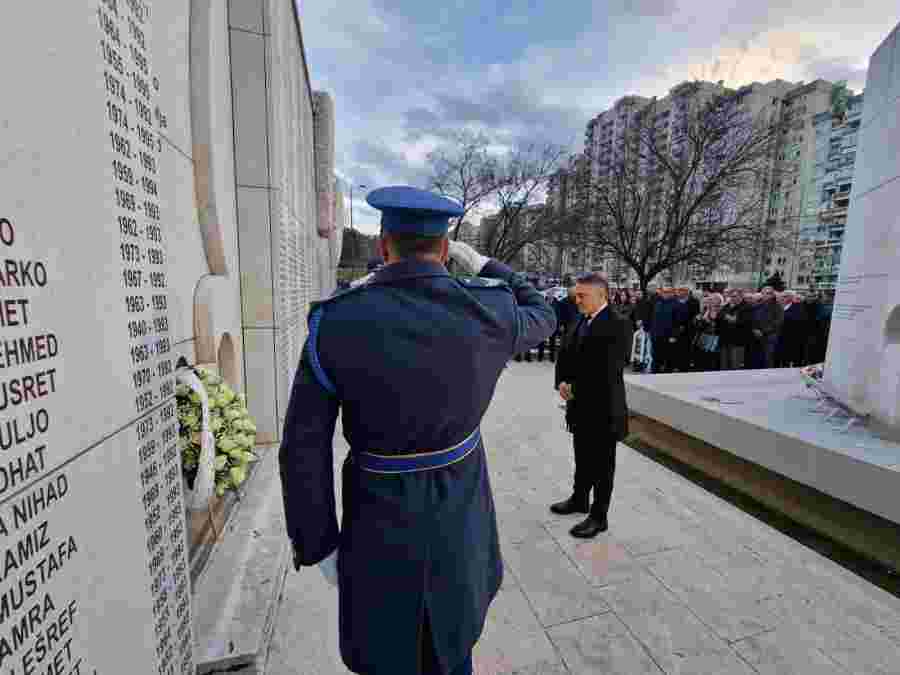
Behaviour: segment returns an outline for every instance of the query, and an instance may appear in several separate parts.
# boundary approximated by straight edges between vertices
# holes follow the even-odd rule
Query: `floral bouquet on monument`
[[[209,409],[208,427],[215,441],[215,493],[221,497],[226,491],[235,489],[246,480],[250,463],[258,458],[252,451],[255,441],[256,427],[248,412],[244,394],[238,394],[218,375],[202,367],[196,367],[195,371],[206,391]],[[194,483],[197,477],[201,453],[203,422],[201,396],[184,384],[177,384],[176,393],[180,430],[179,444],[182,454],[182,465],[189,489],[194,489]]]
[[[824,363],[820,363],[807,366],[800,369],[801,376],[808,387],[817,388],[822,382],[824,374]]]

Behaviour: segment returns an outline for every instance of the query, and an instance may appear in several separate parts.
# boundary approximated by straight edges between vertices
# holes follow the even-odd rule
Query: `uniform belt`
[[[459,443],[449,448],[442,450],[400,455],[386,455],[369,452],[361,452],[356,455],[360,468],[368,472],[390,474],[415,472],[445,467],[463,459],[477,447],[480,441],[480,429],[476,428],[468,437]]]

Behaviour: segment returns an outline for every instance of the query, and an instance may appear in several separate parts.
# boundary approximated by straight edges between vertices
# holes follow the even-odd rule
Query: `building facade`
[[[272,616],[230,594],[227,585],[247,580],[238,563],[273,581],[290,552],[270,495],[277,479],[277,453],[266,446],[278,442],[306,330],[307,307],[334,290],[340,226],[333,186],[335,118],[331,97],[311,88],[297,5],[289,0],[169,0],[54,3],[0,3],[0,22],[10,27],[5,44],[18,58],[0,61],[5,103],[0,111],[0,144],[7,160],[0,162],[0,252],[8,259],[0,283],[16,299],[0,302],[1,390],[35,383],[37,393],[3,405],[4,427],[37,417],[40,434],[2,442],[6,462],[20,467],[18,481],[8,482],[1,521],[10,522],[16,492],[46,504],[41,516],[60,552],[51,585],[37,587],[47,605],[68,606],[67,642],[45,647],[53,671],[129,672],[144,675],[221,671],[225,630],[233,624],[225,604],[240,604],[246,617]],[[178,382],[189,372],[188,364],[216,370],[233,390],[245,395],[256,431],[245,434],[258,455],[249,478],[229,485],[243,492],[242,525],[230,519],[223,547],[245,543],[272,561],[271,574],[253,565],[251,555],[228,555],[208,575],[199,573],[227,519],[226,503],[238,503],[237,492],[208,496],[184,479],[183,451],[193,443],[205,446],[201,465],[216,474],[202,422],[179,419]],[[31,601],[2,610],[14,631],[35,612]],[[32,544],[31,528],[17,527],[4,532],[11,550]],[[13,649],[26,657],[42,636],[24,628]],[[25,587],[27,566],[4,574],[9,586]],[[265,522],[242,540],[242,526]],[[276,581],[253,596],[281,588]],[[221,396],[210,407],[224,411]],[[23,349],[10,363],[9,349]]]
[[[712,289],[728,286],[755,287],[777,273],[790,288],[808,283],[813,265],[824,272],[826,256],[834,257],[834,250],[813,243],[802,233],[819,228],[820,189],[816,187],[816,138],[814,126],[816,115],[830,113],[837,86],[822,79],[809,83],[775,80],[764,83],[754,82],[734,90],[725,89],[723,82],[686,82],[672,88],[665,98],[624,97],[611,109],[600,114],[588,123],[585,139],[585,155],[593,181],[609,180],[615,162],[624,162],[648,182],[651,206],[643,216],[645,226],[652,226],[665,214],[653,203],[653,194],[662,195],[668,186],[666,176],[661,176],[654,161],[633,152],[636,141],[634,132],[640,124],[650,129],[658,146],[677,160],[685,153],[685,126],[692,112],[716,95],[733,92],[743,117],[749,122],[778,123],[781,128],[766,165],[764,186],[747,186],[747,190],[763,190],[762,194],[732,196],[735,202],[749,196],[760,202],[759,224],[766,226],[758,247],[732,259],[724,260],[711,270],[685,264],[664,272],[658,281],[665,284]],[[637,277],[614,260],[604,260],[601,267],[624,285],[636,285]],[[816,246],[831,253],[815,255]]]
[[[814,186],[816,154],[815,116],[830,110],[834,84],[823,80],[817,80],[808,84],[801,83],[772,104],[777,108],[782,126],[776,147],[772,185],[769,195],[767,221],[770,238],[762,243],[756,254],[754,285],[762,284],[767,278],[777,274],[787,287],[794,288],[799,284],[799,278],[807,275],[801,266],[804,257],[800,243],[805,223],[815,216],[818,197]]]
[[[846,98],[838,96],[831,110],[818,114],[813,118],[816,141],[815,170],[810,182],[810,205],[814,212],[802,221],[798,254],[799,266],[796,282],[798,288],[828,294],[832,293],[836,287],[850,202],[859,132],[863,112],[864,96],[848,92]]]

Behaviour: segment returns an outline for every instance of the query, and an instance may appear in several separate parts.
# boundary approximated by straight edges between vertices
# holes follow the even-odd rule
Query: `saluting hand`
[[[463,242],[453,240],[449,240],[449,257],[460,265],[471,274],[478,275],[489,260],[489,258],[478,253],[474,248]]]
[[[561,398],[565,401],[570,401],[573,397],[571,386],[571,384],[563,382],[564,383],[560,383],[558,391],[559,391]]]

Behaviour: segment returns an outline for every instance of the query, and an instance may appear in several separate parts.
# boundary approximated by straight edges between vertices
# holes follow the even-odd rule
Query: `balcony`
[[[835,203],[831,203],[827,205],[821,206],[818,210],[818,215],[820,220],[827,220],[846,215],[847,214],[849,205],[845,203],[842,205]],[[842,201],[847,202],[847,199]]]

